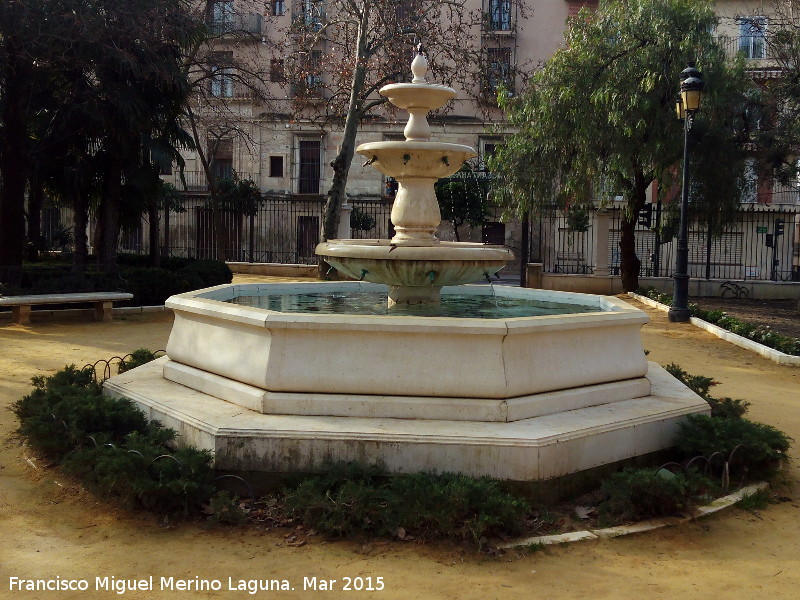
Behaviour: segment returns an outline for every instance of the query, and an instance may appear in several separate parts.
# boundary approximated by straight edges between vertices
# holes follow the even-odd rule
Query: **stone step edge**
[[[691,515],[680,517],[671,517],[642,521],[634,524],[598,529],[570,532],[559,534],[529,537],[498,545],[498,549],[510,549],[535,545],[550,545],[568,543],[592,539],[611,538],[634,534],[677,525],[688,522],[713,514],[736,504],[744,498],[769,487],[769,482],[759,482],[742,488],[734,493],[718,498],[706,505],[695,508]]]
[[[728,342],[756,353],[778,364],[800,366],[800,356],[789,355],[734,333],[716,325],[707,322],[696,317],[690,317],[690,323]],[[668,313],[670,307],[648,297],[632,292],[628,292],[628,296],[646,305]]]

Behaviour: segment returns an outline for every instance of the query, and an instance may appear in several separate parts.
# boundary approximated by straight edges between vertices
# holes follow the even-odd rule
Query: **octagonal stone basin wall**
[[[285,313],[223,302],[236,296],[327,291],[383,290],[384,286],[359,282],[337,282],[333,283],[243,284],[220,286],[173,296],[166,303],[176,315],[166,351],[170,360],[264,390],[296,393],[501,399],[644,377],[648,368],[638,333],[649,317],[617,298],[496,286],[496,294],[507,297],[534,296],[544,300],[598,306],[603,312],[485,320],[481,319],[392,316],[364,316]],[[463,286],[443,289],[443,293],[492,294],[489,286]]]

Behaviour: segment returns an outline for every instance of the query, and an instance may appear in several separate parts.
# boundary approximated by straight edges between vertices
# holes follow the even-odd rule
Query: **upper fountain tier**
[[[429,66],[426,59],[420,52],[414,59],[411,66],[413,78],[411,83],[401,83],[384,86],[378,93],[388,98],[390,103],[409,112],[409,119],[404,131],[405,141],[386,141],[361,144],[356,151],[367,158],[370,165],[383,174],[397,179],[416,178],[442,178],[457,172],[465,161],[476,156],[474,149],[466,145],[430,142],[431,130],[427,120],[428,112],[442,107],[457,94],[451,87],[427,83],[425,77]]]
[[[341,271],[357,279],[388,284],[390,303],[437,303],[442,286],[468,283],[494,274],[513,258],[511,251],[502,246],[438,241],[435,232],[442,219],[434,187],[436,180],[456,173],[465,161],[477,155],[472,147],[463,145],[430,141],[431,130],[427,120],[428,112],[442,107],[457,94],[452,88],[425,82],[428,65],[425,56],[418,52],[412,63],[413,82],[387,85],[378,91],[394,105],[409,111],[409,119],[404,131],[406,141],[384,141],[361,144],[355,151],[368,159],[366,163],[385,175],[397,179],[398,189],[390,216],[397,234],[390,240],[333,240],[317,245],[316,252]]]

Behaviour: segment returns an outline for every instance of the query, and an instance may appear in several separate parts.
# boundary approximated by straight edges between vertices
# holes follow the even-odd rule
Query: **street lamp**
[[[680,217],[680,226],[678,235],[675,270],[673,275],[674,281],[673,302],[668,314],[669,320],[673,322],[688,322],[691,315],[688,305],[688,215],[690,135],[695,114],[700,108],[702,92],[704,85],[702,73],[690,64],[681,74],[680,95],[676,102],[676,110],[678,117],[684,121],[684,152],[682,178],[682,191]]]

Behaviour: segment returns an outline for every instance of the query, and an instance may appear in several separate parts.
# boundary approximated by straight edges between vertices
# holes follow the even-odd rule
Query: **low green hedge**
[[[172,295],[203,288],[230,283],[233,275],[225,262],[205,259],[164,258],[160,268],[148,266],[148,257],[122,254],[118,257],[118,273],[97,272],[90,269],[83,273],[72,273],[70,264],[25,264],[20,287],[13,289],[0,289],[0,293],[8,295],[86,292],[101,291],[120,291],[133,293],[134,298],[124,304],[132,306],[161,305]]]
[[[81,479],[89,486],[104,495],[116,497],[127,504],[167,513],[192,513],[208,502],[214,491],[211,453],[188,448],[173,449],[176,432],[150,420],[130,400],[109,398],[103,394],[90,369],[80,370],[73,365],[49,377],[34,377],[34,390],[11,406],[20,423],[19,432],[38,453]]]
[[[487,477],[475,478],[452,473],[438,475],[430,473],[394,474],[388,475],[379,468],[347,463],[335,463],[327,466],[325,474],[310,477],[285,492],[284,508],[288,516],[302,520],[305,524],[329,535],[350,535],[359,531],[394,537],[401,528],[410,535],[423,539],[448,538],[480,543],[482,538],[493,533],[517,534],[523,530],[526,515],[532,510],[527,502],[502,490],[498,481]]]

